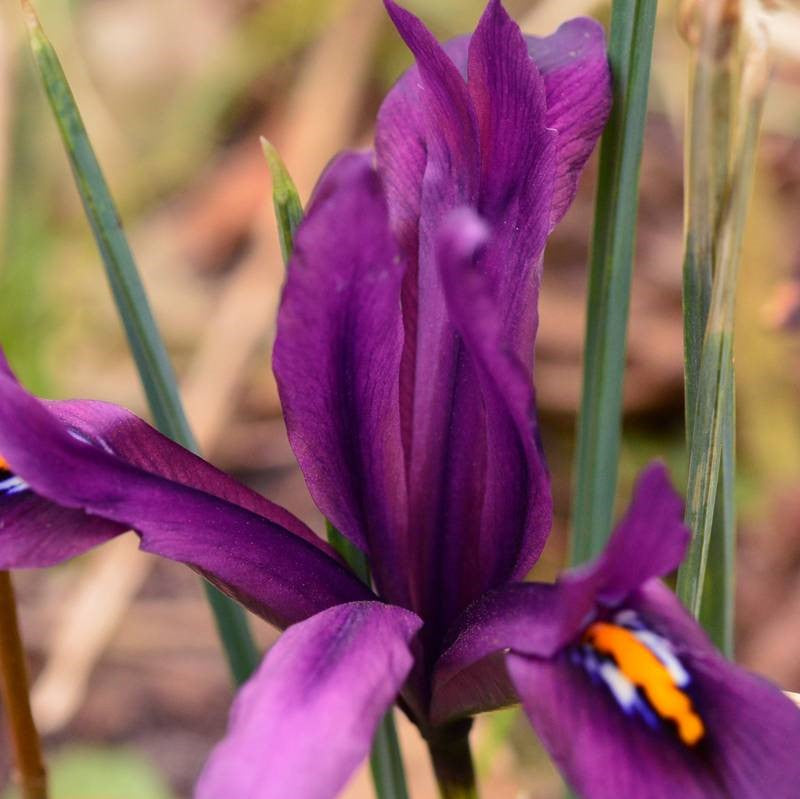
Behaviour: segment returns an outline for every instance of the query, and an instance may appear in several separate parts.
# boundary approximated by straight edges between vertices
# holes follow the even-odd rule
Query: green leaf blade
[[[616,488],[621,434],[622,391],[638,196],[638,181],[643,141],[656,6],[655,0],[613,0],[609,53],[614,82],[614,104],[601,144],[594,228],[590,264],[582,398],[578,426],[572,517],[571,563],[581,563],[597,554],[604,545],[611,528]]]
[[[197,445],[184,413],[171,363],[154,318],[118,213],[57,54],[45,34],[30,0],[22,0],[32,53],[72,168],[76,185],[101,256],[112,292],[140,377],[156,427],[163,433],[187,448],[197,452]],[[205,588],[225,650],[232,676],[239,685],[255,670],[259,661],[258,653],[249,631],[245,614],[240,606],[204,581]]]

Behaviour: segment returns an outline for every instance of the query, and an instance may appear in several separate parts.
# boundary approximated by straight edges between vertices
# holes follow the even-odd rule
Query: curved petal
[[[467,86],[452,61],[420,21],[390,0],[384,2],[401,36],[416,57],[419,80],[418,107],[426,156],[422,181],[419,188],[421,215],[408,231],[398,227],[391,190],[387,188],[390,215],[406,269],[402,292],[404,343],[400,372],[400,406],[408,485],[410,574],[412,606],[427,620],[425,635],[435,640],[447,625],[447,615],[458,611],[458,567],[445,580],[440,597],[436,584],[441,575],[448,570],[442,556],[449,533],[442,527],[454,528],[456,518],[475,517],[475,505],[480,503],[481,489],[474,490],[474,464],[480,469],[481,431],[475,430],[476,446],[465,459],[456,457],[451,444],[462,436],[451,431],[451,421],[459,425],[473,419],[479,400],[478,391],[470,388],[470,377],[446,310],[435,250],[440,222],[452,208],[476,204],[480,178],[477,124]],[[415,159],[413,143],[406,155],[399,140],[391,140],[387,149],[399,158],[398,169],[402,173],[407,159]],[[378,135],[378,169],[382,171],[382,153],[392,135]],[[449,468],[461,465],[473,473],[456,475]],[[459,498],[448,497],[452,485],[460,485]],[[453,507],[462,498],[468,507]],[[465,530],[464,540],[473,534]]]
[[[638,716],[624,714],[605,686],[593,683],[581,665],[573,663],[566,652],[549,661],[513,654],[508,656],[508,670],[537,733],[574,788],[586,799],[615,799],[622,796],[645,796],[655,799],[668,799],[678,793],[688,799],[758,799],[766,796],[785,799],[795,796],[800,779],[800,761],[794,756],[800,744],[800,712],[777,688],[723,659],[668,589],[653,579],[625,603],[638,612],[652,630],[668,637],[692,679],[692,699],[705,727],[705,737],[694,747],[685,746],[667,728],[647,726]]]
[[[709,731],[709,742],[705,757],[709,767],[720,776],[725,796],[737,799],[755,799],[767,796],[787,799],[796,795],[800,779],[800,761],[795,755],[800,748],[800,710],[775,685],[731,663],[717,651],[702,629],[682,606],[676,596],[658,581],[649,581],[628,603],[657,630],[673,641],[677,652],[695,679],[698,708]]]
[[[405,72],[383,101],[378,114],[375,143],[378,168],[387,198],[391,222],[402,253],[414,264],[419,256],[419,229],[424,177],[429,160],[439,159],[441,164],[434,163],[431,170],[447,176],[448,140],[457,143],[452,152],[456,170],[466,168],[462,191],[475,194],[478,180],[478,142],[476,122],[464,80],[459,74],[459,67],[465,72],[469,37],[462,37],[441,47],[418,19],[393,2],[386,2],[387,9],[400,34],[416,57],[418,62]],[[466,202],[468,197],[452,197],[451,207]]]
[[[564,22],[551,36],[524,36],[529,55],[544,80],[545,102],[545,127],[557,132],[557,161],[550,221],[551,228],[559,221],[573,199],[580,173],[597,140],[608,117],[611,105],[611,75],[606,55],[605,36],[602,26],[593,19],[582,17]],[[379,112],[376,140],[380,170],[385,182],[392,218],[396,229],[411,250],[416,251],[416,229],[419,219],[422,182],[427,158],[423,117],[419,101],[419,71],[414,65],[403,74],[384,101]],[[443,49],[466,80],[470,36],[461,36],[444,44]]]
[[[528,52],[543,76],[546,96],[546,125],[557,132],[557,165],[550,223],[553,228],[564,214],[574,198],[580,174],[600,135],[609,115],[612,101],[611,73],[607,59],[604,29],[597,21],[582,17],[565,22],[552,35],[544,37],[525,36]]]
[[[593,563],[567,572],[561,581],[578,586],[583,585],[594,593],[598,600],[609,605],[615,604],[652,577],[664,576],[676,569],[682,560],[692,534],[683,522],[683,501],[671,485],[667,470],[663,463],[654,462],[642,471],[636,482],[631,503],[624,517],[618,524],[604,551]]]
[[[498,2],[492,0],[469,44],[469,79],[466,83],[448,54],[417,19],[388,0],[387,10],[417,60],[416,106],[408,118],[421,126],[414,137],[404,137],[409,123],[396,118],[409,99],[408,84],[383,109],[377,139],[379,171],[383,174],[394,228],[409,267],[403,289],[405,345],[401,367],[400,401],[408,468],[410,545],[418,560],[412,568],[414,605],[430,622],[426,632],[435,638],[478,593],[524,571],[538,554],[546,530],[528,537],[531,485],[539,478],[530,469],[542,466],[537,452],[531,455],[530,358],[536,322],[536,298],[540,257],[548,229],[555,152],[553,132],[544,127],[544,87],[517,26],[509,19]],[[481,254],[482,267],[497,303],[494,316],[498,321],[491,347],[499,350],[525,351],[524,366],[510,381],[508,369],[498,387],[496,373],[487,380],[486,365],[469,350],[440,266],[442,227],[454,209],[471,206],[485,216],[492,229]],[[516,411],[521,396],[526,406],[519,414],[509,413],[508,399],[497,395],[510,387],[523,393],[510,400]],[[537,504],[539,528],[549,526],[548,500]],[[423,168],[419,190],[413,187]],[[510,497],[512,507],[499,508]],[[526,428],[520,442],[519,424]],[[414,220],[418,195],[418,225]]]
[[[12,494],[5,494],[0,490],[0,561],[4,568],[38,568],[51,566],[76,556],[120,534],[126,532],[128,528],[105,519],[91,516],[78,509],[63,508],[35,494],[30,488],[26,487]],[[21,479],[15,477],[21,485],[25,485]]]
[[[216,470],[202,465],[141,422],[131,422],[128,415],[104,404],[49,404],[32,397],[19,384],[5,365],[0,371],[0,450],[14,472],[42,499],[70,512],[50,515],[50,522],[65,526],[32,529],[30,524],[14,524],[19,517],[3,504],[0,509],[8,514],[0,518],[0,569],[54,562],[98,543],[97,529],[106,535],[132,528],[140,534],[143,549],[192,566],[255,612],[279,626],[286,626],[340,602],[372,598],[372,594],[340,563],[319,546],[282,526],[283,510],[277,521],[220,496],[236,497],[261,511],[273,506],[261,504],[246,492],[228,485]],[[188,482],[182,482],[142,468],[148,463]],[[122,418],[133,432],[130,441],[116,425]],[[126,446],[138,450],[133,462],[112,447],[112,443],[130,456]],[[77,522],[84,513],[92,518],[86,534]],[[200,487],[213,481],[217,495]]]
[[[401,604],[408,604],[405,575],[405,474],[397,403],[399,366],[403,335],[400,314],[400,284],[403,272],[389,229],[386,205],[369,154],[347,154],[336,159],[323,176],[306,217],[298,231],[278,317],[274,364],[290,440],[316,504],[344,535],[370,553],[376,580],[385,596]]]
[[[127,409],[109,403],[89,400],[45,401],[46,407],[67,429],[72,436],[115,455],[135,467],[214,496],[269,519],[323,550],[330,551],[324,542],[297,517],[236,480],[162,434]]]
[[[437,662],[434,677],[432,713],[438,724],[459,715],[487,710],[515,701],[513,689],[500,692],[491,687],[497,685],[508,687],[503,661],[495,656],[498,652],[511,650],[519,654],[548,658],[573,639],[601,605],[614,606],[625,599],[651,577],[664,575],[676,568],[684,553],[689,533],[682,521],[682,501],[671,486],[664,465],[656,463],[645,469],[637,481],[631,505],[602,554],[593,564],[567,572],[554,584],[520,583],[507,585],[480,598],[461,615],[449,635],[450,645]],[[487,683],[486,693],[476,690],[477,674]]]
[[[376,148],[378,170],[383,179],[392,227],[405,265],[402,293],[404,340],[400,377],[400,408],[404,443],[412,495],[416,484],[434,485],[441,464],[442,442],[437,439],[448,418],[450,402],[446,401],[456,358],[452,344],[452,329],[447,320],[435,256],[436,237],[441,219],[455,207],[477,204],[480,179],[480,157],[477,121],[466,84],[446,52],[421,21],[391,0],[385,0],[386,10],[417,61],[412,111],[404,101],[379,114]],[[419,122],[420,128],[412,135],[400,116],[406,113]],[[426,500],[424,496],[411,496],[412,507]],[[425,160],[418,158],[422,147]]]
[[[507,348],[500,311],[483,261],[476,263],[473,257],[487,240],[488,231],[483,223],[467,208],[452,213],[444,223],[439,238],[438,260],[449,314],[477,377],[474,387],[480,394],[480,425],[486,430],[479,535],[476,546],[467,540],[464,546],[479,563],[476,575],[464,575],[475,591],[483,591],[506,580],[524,576],[540,553],[550,529],[552,512],[549,478],[538,440],[533,388],[527,371]],[[460,431],[463,437],[454,451],[463,457],[475,438],[475,420],[470,418]],[[455,523],[462,527],[471,520],[456,519]],[[448,562],[459,562],[454,556]]]
[[[502,324],[505,343],[529,370],[533,362],[534,342],[538,325],[538,298],[544,247],[551,228],[550,219],[557,163],[557,133],[548,125],[544,82],[536,65],[529,57],[524,37],[498,0],[490,0],[469,45],[467,74],[469,91],[476,111],[480,134],[481,180],[477,211],[490,225],[493,235],[481,257],[502,313]]]
[[[562,599],[559,587],[555,585],[516,583],[488,593],[468,608],[458,621],[454,640],[437,661],[434,673],[431,708],[432,722],[437,725],[462,717],[499,708],[519,701],[513,685],[508,679],[504,656],[514,646],[525,652],[528,645],[537,652],[554,653],[562,643],[564,620],[558,617],[568,606]]]
[[[260,669],[241,691],[233,706],[227,738],[216,747],[200,778],[196,793],[197,799],[218,799],[227,795],[240,799],[283,799],[290,796],[305,799],[330,799],[335,797],[367,753],[378,721],[392,704],[411,667],[410,640],[421,625],[420,620],[408,611],[372,601],[342,605],[318,614],[284,633],[267,655]]]
[[[736,799],[722,792],[721,786],[707,770],[689,768],[681,745],[652,730],[640,721],[624,715],[608,692],[595,684],[564,655],[551,662],[510,654],[507,665],[531,724],[567,781],[583,799],[619,799],[623,797],[646,797],[650,799],[670,799],[677,795],[685,799]]]

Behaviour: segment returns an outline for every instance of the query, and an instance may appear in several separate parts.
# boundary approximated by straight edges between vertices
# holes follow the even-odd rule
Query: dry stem
[[[0,694],[5,707],[15,759],[18,781],[23,799],[47,799],[46,776],[39,739],[30,708],[27,669],[17,616],[14,592],[10,574],[4,571],[0,575]]]

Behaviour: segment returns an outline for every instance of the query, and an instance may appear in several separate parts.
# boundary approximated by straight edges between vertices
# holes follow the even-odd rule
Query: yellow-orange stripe
[[[11,470],[9,465],[8,462],[4,459],[2,455],[0,455],[0,470],[8,471],[10,472]]]
[[[613,657],[620,671],[635,685],[643,691],[650,704],[660,717],[675,722],[681,742],[689,746],[697,744],[705,735],[705,727],[701,718],[695,711],[690,698],[674,681],[668,670],[649,648],[628,629],[606,622],[596,622],[589,626],[583,636],[584,640],[601,653]]]

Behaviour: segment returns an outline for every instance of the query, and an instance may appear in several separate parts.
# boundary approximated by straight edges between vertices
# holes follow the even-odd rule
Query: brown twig
[[[0,571],[0,695],[5,706],[15,758],[17,778],[24,799],[47,799],[46,775],[39,739],[30,708],[27,669],[17,616],[15,597],[10,573]]]

